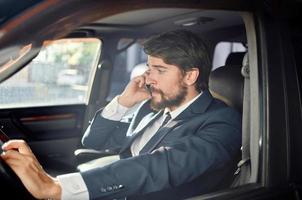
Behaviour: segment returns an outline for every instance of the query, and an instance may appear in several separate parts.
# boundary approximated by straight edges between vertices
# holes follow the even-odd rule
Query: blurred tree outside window
[[[93,78],[99,56],[100,55],[101,41],[96,38],[70,38],[51,41],[45,41],[41,50],[37,57],[33,59],[30,63],[18,72],[8,79],[0,84],[0,108],[21,107],[41,106],[54,105],[83,104],[87,103],[90,86]]]

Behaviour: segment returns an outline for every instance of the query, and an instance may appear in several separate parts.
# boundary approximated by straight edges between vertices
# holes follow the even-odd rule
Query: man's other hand
[[[42,167],[28,145],[27,145],[25,141],[21,140],[10,140],[3,145],[2,148],[5,151],[1,155],[1,157],[13,170],[21,180],[24,185],[27,189],[35,198],[42,199],[61,199],[61,188],[57,180],[48,175],[43,169]]]

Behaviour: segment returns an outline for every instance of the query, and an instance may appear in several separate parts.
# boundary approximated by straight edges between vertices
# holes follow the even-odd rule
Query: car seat
[[[216,98],[221,100],[241,113],[242,113],[243,98],[244,84],[244,78],[241,74],[242,63],[245,52],[236,52],[230,54],[227,59],[225,65],[217,68],[211,72],[209,79],[209,89],[212,95]]]
[[[231,53],[228,57],[225,65],[215,69],[210,73],[209,82],[209,89],[212,95],[216,98],[222,101],[231,107],[235,109],[242,115],[243,106],[244,84],[244,78],[242,74],[241,74],[243,58],[246,53],[242,52],[238,53]],[[230,166],[230,171],[226,172],[227,175],[225,180],[221,186],[220,184],[220,189],[229,188],[232,184],[235,178],[235,172],[237,169],[237,163],[241,160],[242,152],[238,148],[238,153],[230,163],[231,167]]]

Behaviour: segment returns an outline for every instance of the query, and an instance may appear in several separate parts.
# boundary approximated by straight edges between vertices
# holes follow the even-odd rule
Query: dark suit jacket
[[[157,113],[151,112],[147,103],[143,104],[130,124],[116,121],[112,121],[101,117],[100,112],[97,113],[87,130],[82,140],[83,144],[89,148],[102,149],[120,149],[120,155],[122,159],[112,164],[102,168],[98,168],[81,173],[89,191],[90,198],[95,199],[111,199],[125,197],[136,199],[181,199],[189,196],[211,191],[219,188],[220,183],[225,182],[226,176],[230,174],[231,163],[234,159],[240,148],[241,144],[241,117],[237,112],[220,101],[212,97],[209,91],[205,91],[201,96],[165,127],[161,128],[151,139],[140,152],[139,156],[131,157],[129,148],[134,138],[138,135],[142,134],[150,121],[155,120]],[[144,121],[137,125],[140,120]]]

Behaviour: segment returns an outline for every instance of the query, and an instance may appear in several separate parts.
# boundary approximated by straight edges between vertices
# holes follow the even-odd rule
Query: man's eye
[[[165,72],[165,70],[158,69],[158,71],[160,74]]]
[[[147,75],[150,75],[150,69],[149,69],[145,71],[146,76]]]

